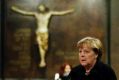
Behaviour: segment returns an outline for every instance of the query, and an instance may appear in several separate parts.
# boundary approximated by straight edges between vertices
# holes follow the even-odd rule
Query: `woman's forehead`
[[[78,48],[92,48],[91,44],[83,43],[79,45]]]

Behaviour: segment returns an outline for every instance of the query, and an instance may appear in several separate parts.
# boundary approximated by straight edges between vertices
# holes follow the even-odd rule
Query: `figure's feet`
[[[39,67],[45,67],[46,65],[46,63],[42,61],[41,63],[40,61]]]

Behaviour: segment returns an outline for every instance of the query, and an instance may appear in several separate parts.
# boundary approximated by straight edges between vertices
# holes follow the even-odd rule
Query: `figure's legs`
[[[45,57],[46,53],[48,49],[48,33],[40,33],[38,34],[37,35],[37,39],[39,51],[40,55],[40,60],[41,58],[39,65],[39,67],[45,67],[46,66]]]
[[[41,60],[39,64],[39,67],[45,67],[46,66],[45,57],[46,53],[44,49],[40,46],[39,47],[40,56]]]

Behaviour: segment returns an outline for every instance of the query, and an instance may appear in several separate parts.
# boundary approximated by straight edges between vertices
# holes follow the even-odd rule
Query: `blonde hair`
[[[97,38],[91,37],[86,37],[77,42],[77,47],[80,48],[85,44],[92,48],[95,53],[98,54],[98,59],[100,59],[102,55],[102,45],[101,41]]]

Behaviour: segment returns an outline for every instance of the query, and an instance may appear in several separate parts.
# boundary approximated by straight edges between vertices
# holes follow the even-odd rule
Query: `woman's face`
[[[79,60],[81,65],[85,67],[91,66],[94,65],[97,59],[97,56],[99,55],[95,54],[95,53],[92,49],[92,48],[85,44],[84,45],[83,44],[81,48],[79,48]]]
[[[65,72],[70,72],[71,70],[71,69],[70,65],[66,65],[64,71]]]
[[[64,69],[64,73],[63,74],[64,76],[68,76],[71,70],[71,66],[70,65],[66,65]]]

